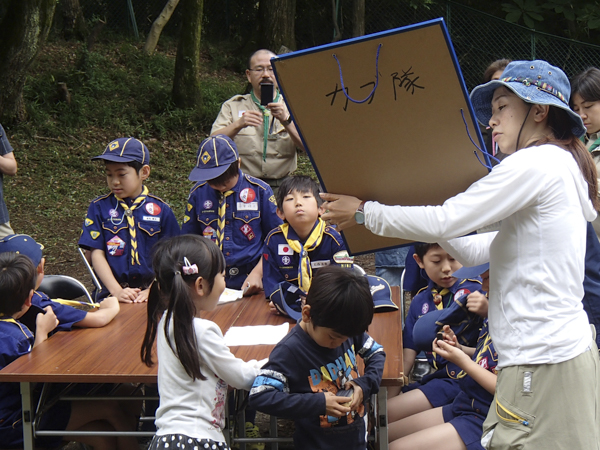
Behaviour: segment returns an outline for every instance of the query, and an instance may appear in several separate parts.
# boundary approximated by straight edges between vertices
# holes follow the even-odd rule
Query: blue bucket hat
[[[435,310],[425,314],[416,321],[413,330],[413,340],[417,350],[431,352],[432,350],[432,343],[436,336],[437,332],[441,331],[444,325],[449,325],[455,334],[459,343],[463,345],[474,345],[479,335],[479,331],[483,319],[475,313],[469,312],[466,305],[468,295],[464,295],[457,299],[455,298],[452,304],[446,308],[439,310]]]
[[[231,164],[239,159],[238,151],[234,142],[227,135],[210,136],[201,143],[197,152],[196,166],[191,172],[189,176],[189,181],[210,181],[220,176],[228,169]]]
[[[526,103],[554,106],[567,112],[571,122],[571,129],[573,134],[578,137],[583,136],[586,132],[582,119],[568,107],[571,89],[568,78],[562,70],[542,60],[533,61],[513,61],[507,65],[499,80],[493,80],[485,84],[476,87],[471,93],[471,99],[477,119],[482,125],[487,126],[492,116],[491,103],[495,89],[502,86],[508,88]]]
[[[478,277],[489,269],[489,262],[484,264],[476,266],[466,267],[462,267],[452,274],[453,277],[463,279],[467,279],[474,278]]]
[[[369,282],[371,294],[373,298],[374,306],[374,313],[385,312],[389,312],[398,310],[398,306],[392,301],[391,290],[389,283],[384,279],[380,277],[371,275],[366,275]]]
[[[18,254],[22,254],[30,258],[36,267],[40,264],[43,255],[42,251],[44,247],[38,243],[30,236],[22,234],[12,234],[0,239],[0,253],[14,252]]]
[[[132,137],[128,137],[124,138],[119,138],[114,140],[107,145],[102,155],[97,156],[92,158],[92,160],[102,159],[107,161],[123,163],[137,161],[143,165],[149,165],[150,157],[148,147],[139,140]]]

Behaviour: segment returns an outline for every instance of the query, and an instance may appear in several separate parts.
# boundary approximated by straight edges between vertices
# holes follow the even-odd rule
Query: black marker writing
[[[397,100],[397,87],[403,87],[408,93],[410,89],[412,95],[414,95],[416,89],[424,89],[424,86],[417,85],[416,82],[420,77],[408,78],[414,75],[414,72],[410,72],[412,71],[412,65],[408,70],[404,71],[400,77],[398,72],[391,73],[394,91],[394,100]]]
[[[338,92],[342,92],[342,88],[338,88],[338,84],[336,82],[336,85],[335,90],[325,95],[328,96],[332,96],[331,102],[331,106],[333,106]],[[348,102],[348,97],[346,96],[345,95],[346,99],[345,105],[343,108],[345,112],[347,110]],[[346,95],[350,95],[347,93],[349,92],[347,87],[345,87],[345,88]]]

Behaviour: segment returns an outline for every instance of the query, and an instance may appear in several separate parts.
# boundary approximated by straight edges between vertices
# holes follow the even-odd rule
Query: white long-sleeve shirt
[[[193,381],[185,371],[177,355],[169,346],[164,333],[165,314],[159,322],[157,333],[158,381],[160,404],[156,414],[157,435],[181,434],[200,439],[211,439],[218,442],[225,442],[222,430],[225,424],[225,410],[228,385],[249,391],[260,368],[256,360],[246,362],[235,357],[226,346],[220,329],[214,322],[194,317],[193,322],[200,355],[202,361],[201,370],[206,380],[197,379]],[[169,333],[172,342],[174,346],[173,324],[171,320]]]
[[[595,219],[596,213],[588,196],[588,187],[572,154],[549,144],[521,150],[502,161],[492,172],[469,187],[465,192],[447,200],[443,205],[415,207],[385,206],[375,202],[365,203],[365,226],[375,234],[427,242],[448,241],[495,222],[502,221],[499,231],[456,240],[448,244],[453,247],[452,253],[465,265],[470,266],[490,262],[489,323],[491,335],[499,355],[498,368],[512,365],[557,363],[571,359],[586,350],[592,339],[588,320],[582,306],[585,250],[586,246],[586,222]]]

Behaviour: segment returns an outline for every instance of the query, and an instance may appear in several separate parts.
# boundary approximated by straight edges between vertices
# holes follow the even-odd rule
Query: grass
[[[102,152],[107,143],[118,137],[133,136],[144,141],[150,150],[152,172],[148,183],[149,191],[168,202],[181,221],[191,182],[186,179],[193,166],[198,145],[206,137],[223,101],[235,94],[243,92],[246,86],[246,78],[241,74],[219,67],[219,63],[233,65],[229,58],[207,59],[201,81],[204,99],[200,108],[184,110],[175,107],[170,99],[175,60],[175,42],[165,44],[152,56],[144,55],[139,44],[107,42],[98,43],[93,53],[85,50],[83,44],[52,40],[42,51],[29,74],[24,94],[29,120],[14,126],[5,126],[19,166],[16,177],[4,177],[4,190],[13,228],[18,233],[28,234],[44,245],[48,273],[64,273],[80,278],[86,276],[77,251],[77,242],[89,202],[97,196],[107,192],[102,163],[89,160]],[[58,100],[57,85],[60,81],[66,84],[71,94],[70,104]],[[299,173],[314,174],[308,158],[300,156]],[[211,46],[209,54],[218,54],[218,50]]]

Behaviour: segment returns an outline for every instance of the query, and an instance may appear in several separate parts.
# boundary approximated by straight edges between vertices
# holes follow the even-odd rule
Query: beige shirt
[[[242,129],[233,139],[237,146],[241,159],[241,168],[244,173],[263,179],[276,179],[285,177],[297,168],[297,162],[296,147],[289,134],[281,123],[272,116],[268,116],[270,133],[268,139],[266,161],[263,161],[263,128],[250,126]],[[243,112],[251,110],[261,111],[252,99],[250,94],[237,95],[223,103],[221,110],[212,127],[211,134],[229,125],[239,118]],[[279,102],[283,102],[282,97]]]

